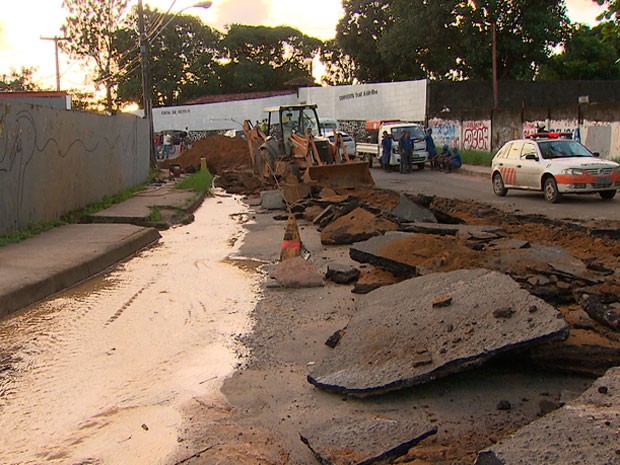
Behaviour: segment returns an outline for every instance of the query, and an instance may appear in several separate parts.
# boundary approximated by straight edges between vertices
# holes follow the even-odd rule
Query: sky
[[[35,80],[52,89],[56,88],[56,73],[54,47],[54,41],[40,39],[60,36],[60,28],[64,21],[65,11],[62,7],[62,0],[3,0],[3,10],[0,16],[0,75],[8,73],[12,69],[19,70],[23,67],[36,67]],[[340,0],[214,0],[211,9],[187,8],[182,14],[195,14],[206,24],[223,31],[226,25],[232,23],[273,26],[286,25],[294,27],[308,35],[322,39],[334,38],[336,25],[343,12]],[[70,62],[60,53],[61,89],[79,88],[90,82],[78,63]],[[573,22],[593,24],[601,9],[593,0],[567,0],[568,14]],[[143,0],[144,4],[165,11],[173,4],[171,12],[176,12],[198,2],[194,0]],[[132,4],[138,0],[130,0]]]

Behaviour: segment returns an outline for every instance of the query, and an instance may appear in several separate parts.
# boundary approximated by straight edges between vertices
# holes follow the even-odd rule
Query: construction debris
[[[379,235],[387,231],[393,231],[398,229],[398,225],[391,221],[377,216],[369,211],[362,208],[357,208],[350,213],[337,219],[327,226],[321,232],[321,242],[326,245],[349,244],[365,240],[371,237]]]
[[[437,223],[437,219],[431,211],[421,206],[408,195],[402,192],[400,196],[400,201],[397,207],[391,213],[401,221],[407,223],[415,222],[430,223]]]
[[[618,433],[620,422],[620,368],[613,368],[600,378],[585,392],[573,401],[525,427],[509,438],[502,440],[485,450],[480,452],[475,465],[514,465],[543,463],[568,465],[587,464],[620,464],[620,442]]]
[[[311,383],[325,390],[361,396],[379,394],[420,384],[477,366],[501,353],[566,339],[568,335],[569,325],[554,308],[520,288],[518,284],[507,276],[493,271],[478,269],[433,274],[412,279],[374,291],[357,302],[357,312],[348,324],[346,333],[332,354],[316,365],[307,378]],[[451,305],[433,309],[433,301],[446,295],[452,297]],[[510,314],[496,311],[510,306]]]
[[[310,449],[321,464],[342,465],[369,465],[395,459],[407,453],[409,449],[437,432],[437,427],[429,424],[428,419],[418,418],[419,424],[411,420],[403,422],[402,418],[393,418],[388,415],[375,416],[359,414],[355,417],[337,417],[324,424],[318,425],[312,429],[301,433],[301,439]]]
[[[278,264],[275,269],[271,272],[270,276],[277,281],[277,285],[272,287],[301,288],[314,287],[320,287],[326,285],[315,264],[310,260],[306,260],[299,256],[286,259]]]
[[[360,270],[354,267],[346,265],[340,264],[330,264],[327,269],[325,277],[330,280],[336,283],[341,284],[349,284],[355,282],[359,278],[360,274]]]

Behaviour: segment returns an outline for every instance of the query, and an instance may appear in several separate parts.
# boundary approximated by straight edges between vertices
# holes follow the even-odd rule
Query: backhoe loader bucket
[[[364,186],[374,186],[374,182],[367,162],[350,162],[338,164],[318,165],[314,165],[307,168],[304,174],[304,181],[317,184],[326,187],[338,188]]]

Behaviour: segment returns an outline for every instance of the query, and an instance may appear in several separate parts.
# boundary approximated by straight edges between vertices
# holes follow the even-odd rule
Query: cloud
[[[237,0],[223,0],[214,5],[215,23],[221,26],[229,25],[235,23],[239,24],[254,25],[265,24],[271,15],[271,1],[267,0],[254,0],[250,2],[241,2]]]

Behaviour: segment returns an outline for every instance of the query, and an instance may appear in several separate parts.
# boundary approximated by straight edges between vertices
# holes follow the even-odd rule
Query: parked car
[[[424,128],[421,124],[410,122],[405,122],[398,120],[368,120],[365,125],[365,129],[369,136],[368,142],[362,143],[358,143],[357,150],[360,157],[367,159],[371,168],[376,161],[376,165],[388,169],[400,166],[400,155],[398,147],[398,141],[403,131],[409,131],[414,144],[411,160],[411,165],[416,165],[419,170],[423,170],[428,159],[428,153],[426,145]],[[391,135],[393,139],[391,155],[390,156],[387,167],[383,167],[381,157],[382,153],[381,144],[382,135],[384,131]]]
[[[349,157],[353,158],[356,154],[356,142],[351,136],[346,133],[339,131],[341,135]],[[331,143],[335,143],[335,136],[333,130],[325,130],[324,133],[325,135]],[[341,153],[342,155],[342,148]]]
[[[499,196],[505,196],[509,189],[520,189],[542,191],[546,200],[552,203],[558,202],[564,194],[581,194],[598,193],[603,200],[613,199],[620,184],[620,165],[613,161],[599,159],[599,153],[592,153],[578,141],[567,138],[565,133],[543,133],[534,135],[529,138],[509,141],[497,152],[492,161],[491,175],[494,193]]]

